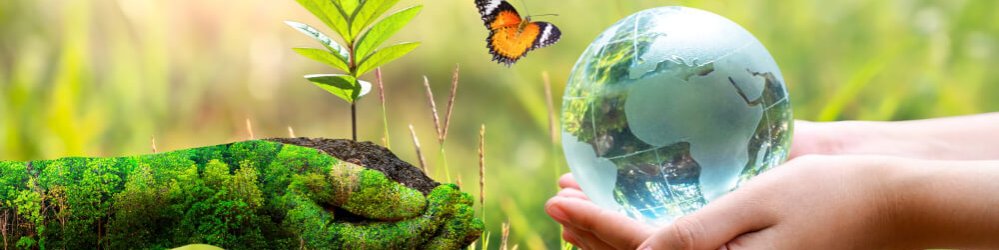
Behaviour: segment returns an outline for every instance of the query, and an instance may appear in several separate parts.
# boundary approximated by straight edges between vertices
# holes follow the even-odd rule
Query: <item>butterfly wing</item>
[[[487,46],[493,56],[493,60],[505,64],[509,66],[521,58],[533,47],[533,43],[539,33],[538,27],[527,26],[523,31],[516,27],[504,28],[493,30],[487,40]]]
[[[559,29],[553,24],[545,22],[533,22],[526,25],[521,29],[518,27],[510,27],[493,30],[487,40],[487,46],[493,56],[493,60],[505,64],[509,66],[525,56],[528,51],[552,45],[560,39],[561,33]]]
[[[475,2],[485,26],[490,30],[494,30],[505,27],[517,27],[522,21],[521,17],[514,7],[504,0],[476,0]]]
[[[531,50],[549,46],[559,41],[561,36],[561,31],[554,25],[550,23],[546,22],[533,22],[528,26],[538,26],[539,34],[532,44]]]
[[[490,31],[486,41],[494,60],[509,66],[525,56],[531,50],[552,45],[560,39],[561,33],[559,29],[551,23],[543,22],[533,22],[522,25],[524,21],[514,7],[504,0],[476,0],[475,2],[484,23]]]

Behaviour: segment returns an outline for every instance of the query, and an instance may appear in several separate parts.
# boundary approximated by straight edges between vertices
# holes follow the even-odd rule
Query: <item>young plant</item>
[[[422,8],[422,5],[413,6],[388,15],[377,22],[375,21],[399,1],[397,0],[295,0],[302,6],[324,23],[342,39],[338,42],[307,24],[290,21],[285,22],[290,26],[324,45],[322,49],[310,48],[294,48],[294,51],[305,57],[328,65],[343,72],[345,74],[316,74],[306,75],[305,78],[317,86],[344,100],[351,105],[352,138],[357,141],[356,118],[356,101],[371,90],[371,83],[358,79],[369,72],[408,53],[419,46],[420,42],[404,42],[376,49],[415,17]]]

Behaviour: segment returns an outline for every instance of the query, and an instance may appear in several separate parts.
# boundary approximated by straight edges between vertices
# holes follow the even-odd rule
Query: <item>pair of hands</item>
[[[974,199],[977,193],[991,197],[989,190],[999,190],[994,178],[999,178],[999,162],[977,161],[950,161],[928,160],[924,158],[953,159],[967,158],[984,159],[995,156],[985,153],[973,155],[952,146],[954,152],[944,152],[938,149],[950,147],[938,141],[901,141],[892,146],[890,133],[925,126],[890,125],[859,122],[815,123],[798,121],[795,127],[790,159],[787,163],[755,178],[738,189],[712,202],[697,212],[680,218],[669,225],[657,229],[619,213],[602,209],[589,201],[570,174],[565,175],[558,181],[562,190],[545,205],[546,212],[564,227],[563,239],[584,249],[826,249],[952,247],[998,246],[999,213],[992,213],[998,199]],[[946,123],[961,123],[952,119],[914,124],[947,129]],[[879,136],[864,133],[878,130],[886,132]],[[919,143],[939,146],[935,150]],[[999,114],[986,117],[999,120]],[[942,134],[939,139],[955,138]],[[964,119],[983,119],[979,116]]]
[[[816,246],[823,246],[833,249],[851,249],[860,246],[871,246],[877,243],[878,235],[867,228],[881,216],[879,209],[885,207],[870,191],[879,189],[877,159],[860,157],[853,158],[809,157],[798,158],[757,178],[729,194],[717,200],[695,213],[678,219],[668,226],[657,228],[635,221],[623,214],[601,208],[589,201],[569,173],[558,180],[562,190],[547,203],[546,210],[550,216],[565,227],[562,235],[565,240],[584,249],[805,249]]]

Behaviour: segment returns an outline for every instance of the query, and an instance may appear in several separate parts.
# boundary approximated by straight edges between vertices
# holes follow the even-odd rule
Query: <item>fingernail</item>
[[[549,207],[549,215],[555,220],[561,223],[563,223],[567,221],[567,217],[566,213],[558,206],[554,205]]]

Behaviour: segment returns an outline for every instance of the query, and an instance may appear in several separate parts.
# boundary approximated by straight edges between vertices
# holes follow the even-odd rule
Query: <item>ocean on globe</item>
[[[781,73],[775,61],[766,49],[754,36],[734,22],[710,12],[686,7],[661,7],[642,11],[627,17],[608,28],[591,43],[575,64],[564,94],[562,109],[562,134],[564,151],[573,175],[589,198],[604,208],[623,212],[633,218],[654,225],[666,224],[681,216],[692,212],[732,190],[747,180],[783,162],[788,154],[792,128],[791,106]]]

